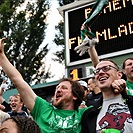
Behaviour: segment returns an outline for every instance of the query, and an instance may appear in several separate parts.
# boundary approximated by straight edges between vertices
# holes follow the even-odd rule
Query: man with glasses
[[[92,64],[94,67],[98,64],[99,60],[99,58],[97,52],[95,48],[95,45],[99,44],[98,43],[97,39],[96,38],[90,39],[92,38],[88,38],[86,42],[87,43],[83,43],[79,46],[75,47],[75,51],[80,55],[78,56],[81,56],[86,53],[87,50],[88,52],[88,53],[91,59],[92,63]],[[133,59],[132,57],[128,57],[130,58],[125,59],[122,66],[123,75],[122,78],[126,80],[126,84],[127,88],[126,87],[128,94],[129,95],[133,96]],[[83,25],[81,29],[84,29],[84,27]],[[88,27],[88,28],[90,31],[92,30]]]
[[[117,64],[110,60],[108,60],[107,59],[99,62],[96,66],[95,71],[94,69],[95,78],[97,81],[98,86],[101,90],[103,95],[102,97],[92,109],[88,110],[85,111],[82,118],[82,133],[100,133],[104,130],[105,133],[107,129],[108,130],[114,131],[113,133],[117,132],[124,133],[132,133],[133,131],[132,125],[133,121],[133,98],[128,96],[126,93],[126,92],[123,91],[122,94],[118,93],[117,92],[117,88],[121,89],[121,90],[125,90],[126,86],[126,82],[122,79],[121,80],[122,74],[122,73],[119,69],[117,65]],[[114,91],[115,89],[115,93]]]

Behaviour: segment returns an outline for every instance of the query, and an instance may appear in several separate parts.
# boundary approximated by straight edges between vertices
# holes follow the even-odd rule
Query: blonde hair
[[[10,118],[10,115],[8,113],[4,112],[1,110],[0,111],[0,126],[2,122],[6,120],[4,119]]]

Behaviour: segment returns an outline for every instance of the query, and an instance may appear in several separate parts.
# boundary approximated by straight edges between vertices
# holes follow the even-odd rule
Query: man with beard
[[[122,94],[117,93],[117,92],[118,91],[114,92],[114,88],[119,88],[125,90],[126,90],[126,84],[125,80],[121,79],[122,75],[122,73],[119,69],[117,65],[117,64],[110,60],[106,59],[101,61],[96,65],[96,69],[94,71],[96,81],[97,79],[97,84],[100,89],[101,89],[103,97],[99,100],[95,106],[89,110],[86,110],[84,113],[82,120],[82,133],[101,133],[101,131],[106,129],[109,130],[118,130],[122,133],[132,133],[133,131],[132,125],[133,121],[133,97],[128,96],[124,90],[122,93]]]
[[[6,56],[4,52],[4,42],[5,38],[0,39],[0,63],[3,69],[3,70],[14,84],[18,90],[19,93],[24,103],[31,113],[31,114],[33,118],[37,123],[40,127],[42,131],[42,133],[54,132],[55,133],[81,133],[81,119],[82,115],[87,108],[92,108],[90,107],[85,108],[81,109],[77,109],[82,101],[84,95],[84,91],[82,86],[77,82],[79,81],[73,81],[72,79],[66,78],[61,80],[57,86],[55,92],[53,99],[53,105],[52,105],[45,100],[35,94],[32,89],[24,80],[21,75],[17,70],[9,61]]]
[[[13,83],[16,87],[24,103],[31,113],[31,115],[40,127],[43,133],[53,132],[54,133],[81,133],[81,118],[85,110],[88,109],[88,110],[92,108],[92,106],[86,107],[88,108],[78,109],[78,108],[82,101],[84,96],[84,90],[82,86],[77,82],[79,81],[73,81],[72,79],[66,78],[62,79],[57,86],[55,90],[55,93],[53,99],[53,105],[52,105],[45,100],[40,97],[37,96],[29,85],[25,82],[23,78],[19,72],[9,61],[6,56],[4,52],[4,42],[5,38],[0,39],[0,65],[2,66],[3,70]]]

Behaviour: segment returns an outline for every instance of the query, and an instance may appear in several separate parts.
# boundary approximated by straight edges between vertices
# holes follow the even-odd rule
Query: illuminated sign
[[[96,36],[99,41],[99,43],[96,47],[96,49],[100,58],[107,58],[125,54],[129,53],[133,53],[133,0],[113,0],[111,1],[110,1],[108,6],[102,12],[99,17],[91,27],[92,32],[96,34]],[[80,32],[80,28],[82,24],[86,19],[88,14],[91,10],[94,3],[95,2],[91,3],[69,10],[65,11],[65,29],[66,57],[66,64],[67,66],[71,66],[84,63],[91,61],[89,57],[88,53],[84,54],[83,56],[79,56],[74,49],[77,46],[81,44]]]
[[[82,72],[82,68],[74,68],[76,69],[72,69],[70,72],[70,77],[74,80],[78,80],[82,78],[83,77]]]

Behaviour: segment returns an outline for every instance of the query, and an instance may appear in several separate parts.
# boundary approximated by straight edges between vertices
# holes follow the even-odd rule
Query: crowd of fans
[[[132,133],[133,131],[132,124],[133,126],[133,100],[132,96],[133,84],[133,58],[126,59],[123,63],[123,67],[122,72],[119,68],[116,63],[108,59],[103,60],[99,61],[99,58],[96,63],[94,56],[93,56],[92,62],[95,68],[94,71],[94,77],[88,78],[88,84],[84,81],[74,81],[69,78],[65,78],[60,81],[55,90],[55,95],[54,93],[52,104],[43,99],[35,94],[31,88],[24,80],[20,74],[8,60],[4,53],[3,45],[4,43],[4,37],[0,42],[0,58],[3,70],[11,80],[16,86],[18,90],[19,94],[16,94],[10,97],[7,103],[2,96],[4,90],[0,87],[0,99],[1,119],[1,123],[0,132],[4,131],[9,129],[12,124],[14,125],[14,132],[19,133],[19,129],[25,128],[25,132],[28,130],[36,129],[36,133],[43,132],[41,133],[52,132],[58,132],[75,133],[73,132],[82,133],[94,133],[98,132],[101,133],[106,131],[105,129],[113,131],[118,131],[121,133]],[[95,49],[93,45],[93,50],[89,50],[89,54],[94,54]],[[126,76],[126,81],[121,77],[124,73]],[[18,123],[23,123],[25,120],[25,126],[21,124]],[[28,123],[34,123],[27,127]],[[97,54],[95,56],[97,59]]]
[[[99,59],[95,46],[97,44],[97,40],[94,35],[92,39],[91,29],[84,23],[81,27],[83,37],[84,37],[83,43],[75,48],[75,49],[80,56],[84,54],[87,49],[91,59],[94,67],[94,75],[89,78],[87,82],[83,81],[84,80],[75,81],[69,78],[62,78],[56,87],[54,95],[52,98],[52,104],[48,102],[44,99],[36,95],[29,85],[25,81],[19,72],[10,62],[6,56],[4,49],[4,42],[5,38],[0,39],[0,64],[4,72],[16,87],[19,94],[16,94],[10,97],[7,103],[4,99],[2,95],[8,88],[5,81],[3,81],[0,90],[0,133],[65,133],[133,133],[133,58],[130,57],[123,61],[122,71],[114,61],[108,59],[100,60]],[[99,0],[96,4],[95,9],[97,9],[97,5],[104,1]],[[90,33],[91,37],[85,35]],[[107,5],[108,0],[104,0]],[[105,6],[100,6],[101,9]],[[99,12],[96,14],[99,15]],[[90,44],[87,46],[85,45]]]

